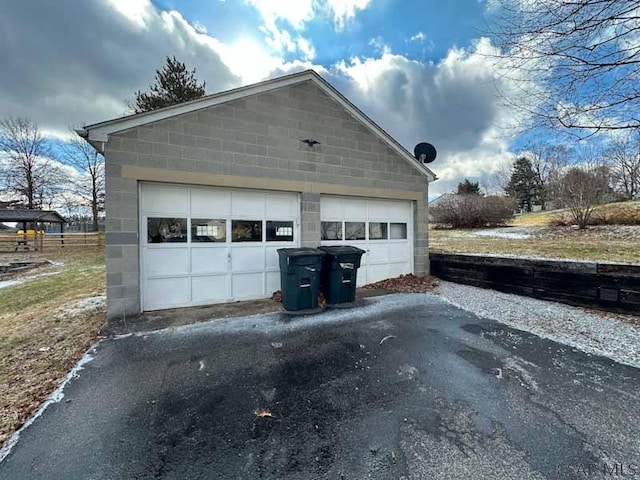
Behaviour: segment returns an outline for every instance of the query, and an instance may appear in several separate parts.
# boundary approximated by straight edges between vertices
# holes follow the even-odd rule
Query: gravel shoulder
[[[607,357],[619,363],[640,368],[640,317],[600,312],[476,287],[441,281],[433,294],[454,305],[482,317],[494,320],[514,328],[573,347],[587,353]]]

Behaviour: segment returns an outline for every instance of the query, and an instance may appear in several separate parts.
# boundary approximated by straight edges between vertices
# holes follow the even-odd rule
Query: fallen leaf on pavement
[[[398,338],[394,335],[388,335],[381,340],[379,344],[382,345],[386,340],[394,338]]]
[[[265,409],[258,409],[254,412],[257,417],[262,418],[267,417],[271,418],[275,418],[273,414],[269,411]]]

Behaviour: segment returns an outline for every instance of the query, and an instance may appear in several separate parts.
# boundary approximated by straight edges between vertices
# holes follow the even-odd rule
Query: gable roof
[[[438,204],[447,202],[451,200],[455,200],[457,197],[457,195],[453,193],[444,193],[438,197],[433,200],[429,202],[430,207],[437,206]]]
[[[58,212],[54,211],[31,209],[0,209],[0,222],[41,222],[62,223],[66,223],[66,219],[59,214]]]
[[[249,96],[267,92],[307,81],[311,81],[337,102],[356,119],[387,145],[395,151],[416,170],[427,177],[430,182],[438,178],[428,167],[418,160],[389,134],[372,120],[318,74],[312,70],[307,70],[302,72],[276,78],[215,94],[205,96],[201,98],[148,112],[140,113],[90,125],[78,130],[79,134],[95,146],[108,141],[109,135],[173,117],[179,115],[222,104]]]

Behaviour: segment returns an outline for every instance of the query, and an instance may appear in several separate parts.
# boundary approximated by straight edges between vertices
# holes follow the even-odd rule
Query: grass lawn
[[[452,253],[502,254],[578,260],[640,263],[640,226],[606,225],[589,227],[583,231],[573,227],[550,227],[551,220],[563,211],[551,212],[540,212],[517,216],[511,224],[511,228],[480,230],[440,230],[430,227],[430,251]],[[625,202],[605,205],[598,209],[601,214],[609,215],[622,209],[640,214],[640,202]]]
[[[640,236],[632,239],[612,238],[605,232],[599,231],[576,232],[567,227],[560,227],[563,231],[554,236],[542,231],[529,239],[517,239],[493,237],[475,236],[472,231],[448,230],[430,230],[430,252],[458,253],[501,254],[593,261],[604,261],[630,263],[640,263]]]
[[[96,338],[97,333],[105,320],[105,312],[99,298],[92,302],[81,301],[88,298],[105,295],[105,264],[104,251],[96,249],[91,251],[77,251],[26,255],[22,253],[21,258],[53,260],[56,264],[24,273],[17,279],[25,279],[24,283],[9,286],[0,289],[0,445],[27,419],[56,387]],[[0,263],[15,259],[15,254],[0,254]]]

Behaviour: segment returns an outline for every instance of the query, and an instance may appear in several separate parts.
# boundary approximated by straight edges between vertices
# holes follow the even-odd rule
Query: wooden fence
[[[431,273],[441,279],[466,284],[575,305],[625,313],[640,314],[640,264],[623,264],[524,259],[456,254],[431,253],[430,257]]]
[[[6,233],[0,234],[0,251],[4,252],[27,251],[45,251],[63,248],[79,248],[100,247],[104,245],[104,234],[96,232],[89,232],[85,233],[49,233],[25,236],[14,233]]]

